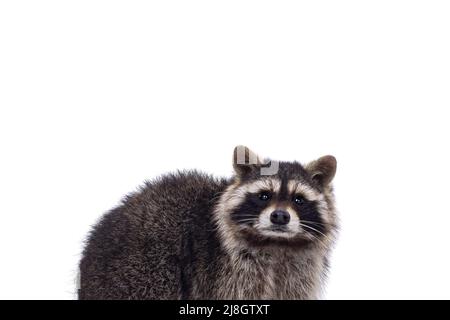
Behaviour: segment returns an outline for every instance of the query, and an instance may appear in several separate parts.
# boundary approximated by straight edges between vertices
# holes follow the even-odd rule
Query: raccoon
[[[328,259],[336,238],[338,225],[331,182],[336,173],[336,159],[332,156],[325,156],[304,166],[297,162],[279,162],[263,160],[248,148],[239,145],[233,152],[234,175],[230,179],[218,178],[195,171],[187,171],[168,174],[144,185],[139,191],[127,196],[120,205],[103,216],[90,232],[80,263],[80,286],[78,292],[78,299],[315,299],[320,298],[328,267]],[[270,174],[263,174],[263,170],[273,163],[277,164],[276,171]]]

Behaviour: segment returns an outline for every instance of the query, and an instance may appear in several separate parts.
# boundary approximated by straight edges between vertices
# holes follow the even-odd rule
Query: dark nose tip
[[[271,213],[270,219],[273,224],[281,225],[285,225],[289,223],[290,219],[290,216],[288,212],[281,210],[275,210],[275,211]]]

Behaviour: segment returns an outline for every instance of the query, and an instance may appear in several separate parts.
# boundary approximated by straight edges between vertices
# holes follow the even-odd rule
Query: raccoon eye
[[[258,196],[259,199],[263,201],[266,201],[270,200],[271,196],[270,193],[266,192],[261,192]]]
[[[298,195],[294,198],[294,202],[298,205],[302,205],[305,201],[303,197],[299,195]]]

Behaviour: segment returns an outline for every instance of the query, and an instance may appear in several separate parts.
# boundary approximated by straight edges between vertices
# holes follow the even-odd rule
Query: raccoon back
[[[78,293],[80,299],[168,299],[189,298],[196,276],[207,274],[214,278],[214,262],[220,248],[212,217],[212,211],[219,195],[225,188],[228,182],[194,171],[166,175],[154,181],[146,183],[139,191],[126,197],[120,206],[105,214],[94,227],[88,237],[80,265],[80,288]]]

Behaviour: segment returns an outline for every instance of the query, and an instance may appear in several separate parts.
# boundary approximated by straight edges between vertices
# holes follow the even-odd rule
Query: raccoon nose
[[[271,213],[270,219],[273,224],[281,225],[285,225],[289,223],[290,219],[290,217],[289,213],[283,210],[275,210],[275,211]]]

